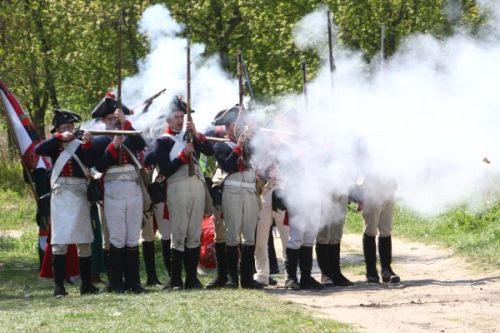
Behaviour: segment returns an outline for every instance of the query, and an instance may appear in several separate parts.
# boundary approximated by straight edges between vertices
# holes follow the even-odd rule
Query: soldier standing
[[[213,155],[213,147],[202,134],[197,131],[193,122],[187,121],[186,126],[186,131],[192,131],[193,143],[185,142],[184,117],[187,107],[186,103],[176,96],[171,103],[167,120],[168,125],[163,136],[156,140],[154,150],[155,158],[161,174],[167,178],[167,204],[172,237],[172,249],[171,278],[167,287],[174,289],[198,289],[203,287],[197,277],[197,267],[199,262],[201,227],[205,205],[205,186],[203,176],[199,168],[197,155],[201,152],[208,156]],[[182,279],[182,267],[183,263],[186,273],[186,277],[184,285]],[[189,175],[189,163],[193,163],[194,175]]]
[[[53,266],[55,287],[54,292],[54,297],[64,297],[67,293],[64,286],[66,255],[68,244],[77,244],[81,282],[80,291],[81,295],[98,293],[98,289],[91,284],[91,244],[93,240],[93,233],[90,218],[90,204],[87,199],[87,183],[86,174],[91,163],[91,135],[87,131],[83,136],[83,142],[74,138],[74,123],[81,120],[80,116],[71,112],[56,110],[52,123],[51,133],[54,133],[53,137],[40,143],[35,150],[37,154],[51,157],[53,164],[50,182],[51,190],[51,240],[53,256]]]
[[[366,267],[366,274],[367,282],[374,283],[379,283],[380,281],[376,265],[376,237],[378,233],[378,249],[380,260],[382,282],[387,282],[393,284],[400,283],[400,277],[391,269],[392,255],[392,229],[394,206],[394,183],[374,175],[368,175],[360,187],[361,198],[357,200],[364,220],[363,249]]]
[[[316,252],[318,264],[322,274],[321,282],[325,287],[338,286],[350,286],[354,284],[342,274],[340,266],[340,247],[347,210],[348,197],[345,195],[334,195],[332,199],[331,206],[323,206],[322,211],[323,223],[318,234],[316,241]]]
[[[219,123],[226,126],[227,137],[232,141],[216,143],[214,147],[217,161],[222,170],[228,174],[223,183],[222,208],[226,229],[227,258],[229,277],[229,281],[226,285],[232,287],[238,287],[239,281],[237,264],[238,260],[237,252],[241,234],[241,260],[240,264],[241,284],[242,288],[261,289],[263,285],[253,279],[255,243],[255,236],[258,214],[258,199],[256,187],[256,176],[252,170],[246,154],[246,133],[242,133],[237,137],[235,133],[241,107],[236,106],[226,111]]]
[[[128,136],[124,139],[120,134],[113,136],[101,136],[93,140],[93,152],[96,157],[96,169],[103,174],[104,184],[104,212],[106,224],[109,234],[110,245],[109,250],[109,267],[111,282],[109,291],[113,291],[117,293],[122,293],[127,290],[137,293],[141,293],[145,291],[140,285],[139,274],[139,250],[138,245],[143,214],[143,193],[139,184],[140,178],[134,159],[137,160],[137,153],[145,149],[145,142],[141,135]],[[118,127],[124,130],[133,130],[131,122],[126,118],[125,113],[130,113],[125,107],[121,109],[117,108],[116,100],[108,96],[103,102],[96,107],[92,113],[92,118],[101,118],[108,131]]]
[[[279,232],[283,250],[283,256],[286,256],[286,248],[289,236],[288,226],[284,226],[285,210],[273,209],[272,200],[274,191],[278,189],[277,178],[277,168],[274,164],[267,171],[265,176],[268,180],[260,196],[260,209],[258,217],[256,237],[255,262],[256,273],[254,275],[255,280],[263,284],[276,284],[277,282],[270,277],[270,272],[268,244],[270,229],[274,221]]]

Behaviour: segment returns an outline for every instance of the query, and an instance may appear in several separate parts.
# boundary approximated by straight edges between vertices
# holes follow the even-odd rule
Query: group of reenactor
[[[321,206],[320,223],[305,221],[287,201],[279,182],[279,165],[260,170],[252,164],[251,131],[245,123],[241,107],[237,105],[219,112],[212,123],[216,139],[198,131],[193,121],[185,121],[186,103],[176,95],[165,110],[166,124],[164,133],[147,144],[142,135],[92,135],[89,131],[77,138],[74,125],[82,119],[72,112],[56,110],[52,123],[53,136],[36,147],[36,154],[50,157],[53,165],[50,178],[51,196],[50,200],[51,244],[53,256],[54,296],[65,297],[65,256],[69,244],[77,244],[82,295],[99,293],[91,281],[91,244],[94,239],[90,212],[89,183],[100,174],[100,187],[103,194],[99,206],[99,216],[103,226],[103,249],[109,281],[106,290],[117,293],[130,292],[143,293],[139,275],[139,244],[142,237],[142,250],[148,278],[147,285],[159,284],[155,266],[155,229],[160,231],[164,263],[170,279],[163,289],[199,289],[203,287],[197,276],[200,252],[201,224],[204,216],[214,215],[217,275],[205,288],[237,288],[260,289],[277,283],[270,275],[268,252],[269,230],[273,224],[278,228],[283,247],[286,272],[285,289],[319,289],[330,286],[349,286],[354,284],[342,274],[340,267],[340,244],[349,200],[356,202],[365,220],[363,243],[367,282],[380,282],[376,261],[376,239],[377,233],[382,282],[399,283],[399,277],[391,270],[391,230],[394,205],[393,195],[366,196],[366,186],[372,193],[382,181],[366,174],[366,180],[352,191],[350,196],[334,196]],[[111,93],[92,111],[92,117],[100,120],[106,130],[134,131],[127,107],[119,107]],[[213,174],[204,174],[200,164],[201,155],[215,161],[217,166]],[[321,274],[321,282],[311,276],[314,245]],[[151,184],[161,184],[161,201],[152,201]]]

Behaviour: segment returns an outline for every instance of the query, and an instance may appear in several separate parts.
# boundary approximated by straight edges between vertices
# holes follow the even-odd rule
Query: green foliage
[[[340,31],[339,39],[346,47],[362,51],[368,61],[380,50],[380,25],[385,24],[387,32],[386,54],[392,55],[404,36],[417,32],[429,32],[441,38],[450,34],[456,26],[475,32],[487,23],[487,18],[480,12],[475,0],[461,0],[458,14],[448,15],[444,9],[452,2],[448,0],[366,0],[352,1],[330,0],[325,2],[316,0],[295,0],[291,1],[273,0],[201,0],[197,1],[159,0],[90,1],[82,0],[11,0],[2,2],[0,9],[0,78],[6,82],[25,105],[40,133],[44,131],[44,125],[51,117],[50,108],[57,106],[73,110],[88,118],[91,109],[109,88],[116,85],[117,18],[122,2],[125,12],[123,47],[123,76],[137,73],[137,60],[146,55],[148,44],[137,32],[138,21],[144,9],[154,3],[166,3],[175,19],[186,25],[191,41],[205,43],[207,55],[218,53],[226,70],[235,73],[235,56],[238,49],[242,50],[247,63],[256,95],[262,98],[301,89],[300,58],[306,58],[310,78],[318,71],[319,59],[313,51],[301,52],[293,45],[291,32],[296,22],[307,13],[326,3],[332,10]]]
[[[23,179],[23,170],[20,162],[14,161],[4,160],[0,160],[0,189],[5,190],[16,192],[20,194],[27,194],[27,191],[29,191],[28,184],[25,183]]]
[[[60,107],[73,110],[88,118],[93,105],[104,95],[105,91],[116,84],[117,20],[121,2],[96,1],[33,0],[14,0],[2,3],[0,10],[0,48],[4,53],[0,74],[0,78],[6,82],[31,114],[40,134],[44,134],[44,125],[52,116],[52,112],[46,112],[52,107]],[[142,12],[151,2],[144,0],[123,1],[125,11],[123,47],[123,75],[129,75],[137,71],[136,61],[145,55],[146,49],[144,42],[137,33],[137,21]]]
[[[0,229],[19,229],[20,227],[24,230],[35,226],[35,218],[36,208],[32,192],[28,184],[24,182],[21,163],[7,160],[0,160],[0,212]]]

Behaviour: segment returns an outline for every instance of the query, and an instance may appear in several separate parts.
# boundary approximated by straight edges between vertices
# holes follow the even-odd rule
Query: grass
[[[30,193],[18,194],[20,193],[10,190],[0,191],[0,230],[7,230],[11,229],[16,230],[34,230],[36,227],[35,217],[36,207],[33,197]]]
[[[301,332],[343,332],[352,331],[349,327],[330,320],[314,318],[311,313],[291,302],[283,301],[262,291],[234,290],[166,292],[150,288],[150,293],[143,295],[123,295],[105,294],[83,297],[79,296],[78,285],[66,286],[69,294],[65,299],[53,299],[52,294],[52,281],[40,280],[37,276],[37,261],[35,254],[36,233],[32,231],[24,233],[19,239],[9,237],[0,237],[0,262],[5,264],[0,270],[0,331],[43,332],[86,332],[90,331],[121,332]],[[159,269],[160,280],[166,281],[165,273]],[[202,282],[207,283],[213,276],[202,276]],[[161,267],[161,259],[157,256],[157,266]],[[143,270],[141,280],[145,282],[145,275]]]
[[[234,290],[166,292],[150,288],[150,293],[143,295],[125,295],[103,294],[93,296],[79,297],[79,285],[67,285],[68,296],[62,300],[52,298],[53,284],[51,280],[42,280],[38,278],[38,261],[36,252],[37,228],[35,221],[35,204],[28,186],[23,182],[21,166],[11,162],[0,161],[0,231],[10,230],[23,231],[21,238],[13,238],[0,232],[0,332],[86,332],[90,331],[117,332],[275,332],[340,332],[353,331],[350,327],[331,320],[315,318],[309,311],[294,303],[284,301],[262,291]],[[162,266],[160,247],[157,243],[157,264],[160,280],[166,282],[167,278]],[[212,274],[201,278],[204,285],[213,278]],[[141,259],[141,280],[146,280],[143,264]]]
[[[494,269],[500,268],[500,203],[492,203],[478,211],[472,211],[464,207],[459,207],[439,216],[428,218],[421,217],[405,208],[397,207],[395,212],[393,230],[394,235],[417,241],[436,244],[453,249],[458,254],[480,265]],[[346,232],[363,232],[363,222],[359,213],[354,212],[354,209],[350,209],[346,226]]]
[[[35,230],[36,226],[35,219],[36,207],[32,192],[29,187],[24,181],[22,175],[22,168],[20,164],[11,162],[7,160],[0,160],[0,230],[16,229],[17,230]]]
[[[156,289],[145,295],[121,295],[105,294],[80,298],[77,285],[68,286],[69,296],[61,300],[52,299],[52,281],[38,279],[37,275],[35,207],[29,188],[22,180],[20,167],[7,162],[0,162],[0,230],[12,229],[25,231],[19,239],[0,235],[0,273],[0,331],[45,332],[83,332],[92,331],[133,332],[178,331],[199,332],[217,331],[228,332],[322,332],[353,331],[350,327],[333,321],[314,318],[311,313],[291,302],[286,302],[262,291],[235,290],[172,292],[162,292]],[[396,236],[452,248],[457,253],[486,266],[496,268],[500,267],[500,203],[494,203],[480,211],[473,212],[461,207],[434,218],[423,218],[406,209],[399,207],[395,211],[394,232]],[[350,207],[345,232],[362,232],[363,224],[361,216]],[[160,246],[157,246],[157,266],[161,267]],[[159,269],[160,281],[167,281],[164,271]],[[202,276],[202,282],[206,284],[213,276]],[[142,270],[142,280],[145,281],[145,274]],[[350,269],[364,269],[356,266]]]

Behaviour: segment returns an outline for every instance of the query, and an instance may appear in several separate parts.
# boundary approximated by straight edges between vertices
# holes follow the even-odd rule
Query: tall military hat
[[[69,111],[60,110],[58,109],[54,109],[54,116],[52,120],[52,127],[50,131],[50,133],[55,133],[57,129],[57,127],[63,124],[67,124],[72,123],[79,122],[81,121],[81,117],[79,115]]]
[[[217,126],[225,125],[229,125],[237,120],[240,110],[239,104],[237,104],[231,108],[220,111],[217,113],[213,121],[212,120],[212,125]]]
[[[180,111],[187,113],[187,103],[183,101],[181,97],[176,95],[174,95],[169,105],[168,113],[169,112],[170,113]],[[196,111],[191,108],[191,113],[193,113]]]
[[[91,114],[93,118],[102,118],[109,114],[113,114],[118,106],[118,102],[114,94],[108,91],[103,99],[98,103],[94,109]],[[122,110],[125,115],[129,115],[133,113],[129,108],[122,104]]]

